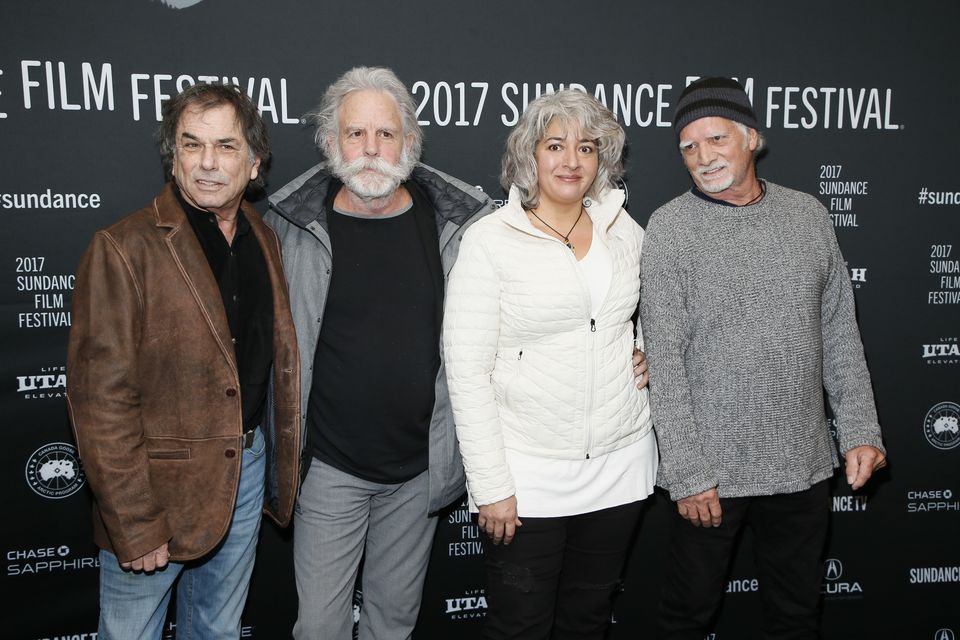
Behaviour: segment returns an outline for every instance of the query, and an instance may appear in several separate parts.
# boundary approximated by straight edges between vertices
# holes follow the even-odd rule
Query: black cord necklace
[[[765,185],[763,181],[758,181],[760,186],[760,193],[754,198],[748,202],[747,202],[742,205],[737,205],[742,207],[749,206],[756,203],[764,197],[765,193]]]
[[[575,248],[569,240],[569,236],[570,236],[582,217],[584,210],[581,206],[580,212],[577,218],[566,235],[564,235],[540,217],[532,207],[529,212],[538,220],[557,235],[561,237],[564,243],[571,251],[575,252]]]

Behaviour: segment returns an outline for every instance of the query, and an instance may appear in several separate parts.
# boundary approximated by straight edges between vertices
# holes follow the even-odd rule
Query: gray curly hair
[[[624,174],[623,151],[625,140],[625,133],[613,114],[594,97],[579,90],[567,89],[543,95],[531,102],[508,137],[502,163],[500,183],[507,192],[512,184],[518,187],[524,208],[537,207],[539,200],[539,192],[535,152],[537,144],[543,139],[550,124],[554,119],[558,119],[567,126],[577,126],[583,137],[593,140],[597,144],[599,164],[597,177],[586,193],[588,197],[595,198]]]

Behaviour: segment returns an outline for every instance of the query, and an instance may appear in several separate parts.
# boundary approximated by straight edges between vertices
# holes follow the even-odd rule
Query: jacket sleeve
[[[478,505],[490,504],[515,495],[515,486],[505,458],[502,430],[491,378],[496,358],[500,318],[500,286],[495,267],[481,242],[483,228],[474,226],[465,234],[457,261],[451,273],[446,294],[443,335],[448,385],[459,444],[471,496]]]
[[[651,407],[660,453],[659,484],[670,491],[672,500],[678,500],[718,486],[718,477],[709,460],[704,454],[703,426],[698,424],[694,415],[685,357],[689,341],[690,321],[688,317],[681,253],[675,234],[663,224],[663,219],[654,214],[647,228],[641,256],[641,317],[644,341],[649,361]]]
[[[67,362],[68,407],[84,470],[115,553],[121,562],[131,561],[155,549],[170,539],[171,533],[164,511],[154,498],[150,483],[148,462],[141,423],[140,390],[138,386],[138,351],[141,332],[142,292],[130,264],[125,258],[115,240],[105,231],[96,234],[77,270]]]
[[[826,212],[820,204],[816,203],[819,224],[824,235],[828,253],[828,274],[821,300],[821,327],[823,343],[823,383],[828,395],[831,408],[837,421],[840,449],[843,454],[857,446],[869,445],[884,451],[869,372],[866,365],[863,347],[855,315],[855,306],[850,274],[841,253],[832,225]]]

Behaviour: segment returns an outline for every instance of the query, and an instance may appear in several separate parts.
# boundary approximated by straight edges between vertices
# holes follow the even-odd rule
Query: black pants
[[[632,503],[576,516],[549,518],[520,518],[524,522],[510,545],[494,545],[483,535],[487,580],[486,592],[488,608],[482,636],[486,639],[558,640],[603,638],[610,621],[613,595],[618,591],[625,558],[633,541],[643,502]]]
[[[827,481],[822,481],[809,489],[798,493],[742,498],[721,499],[722,525],[716,528],[695,527],[672,509],[669,575],[662,592],[659,614],[659,637],[663,640],[704,640],[723,596],[732,553],[738,534],[746,523],[754,531],[754,554],[763,611],[763,639],[768,640],[818,639],[821,568],[820,560],[827,533],[829,512],[829,491]]]

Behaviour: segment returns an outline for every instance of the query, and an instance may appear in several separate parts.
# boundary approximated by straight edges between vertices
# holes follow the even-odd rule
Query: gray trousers
[[[359,618],[359,640],[410,639],[418,616],[429,557],[438,517],[428,517],[428,472],[401,484],[381,484],[360,479],[314,459],[302,487],[294,518],[294,563],[299,602],[298,618],[292,633],[297,640],[350,640],[353,636],[353,593],[360,563],[363,556],[362,592],[363,602]]]

